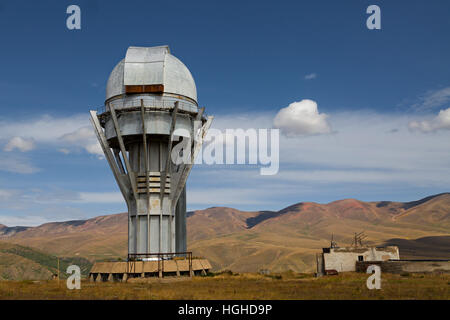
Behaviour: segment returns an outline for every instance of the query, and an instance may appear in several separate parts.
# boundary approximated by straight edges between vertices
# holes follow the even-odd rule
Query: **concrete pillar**
[[[324,274],[324,258],[323,253],[317,253],[316,256],[316,266],[317,268],[316,277],[322,277]]]
[[[96,282],[102,282],[103,281],[102,278],[102,274],[100,273],[98,273],[96,278]]]
[[[122,277],[122,282],[127,282],[128,276],[127,272],[126,274],[125,272]]]
[[[95,278],[93,273],[91,273],[89,277],[89,281],[91,282],[95,282]]]
[[[114,278],[112,273],[109,273],[108,280],[110,282],[114,282]]]
[[[187,248],[186,241],[187,243],[186,236],[186,188],[185,186],[178,200],[175,212],[175,226],[176,232],[175,230],[176,241],[175,239],[176,244],[175,248],[176,252],[186,252]]]

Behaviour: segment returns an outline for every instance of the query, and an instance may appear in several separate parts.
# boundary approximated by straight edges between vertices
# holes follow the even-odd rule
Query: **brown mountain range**
[[[364,230],[368,237],[368,244],[399,244],[401,257],[411,257],[450,258],[450,193],[443,193],[412,202],[365,202],[352,199],[339,200],[326,204],[304,202],[293,205],[278,211],[258,211],[250,212],[224,207],[215,207],[188,213],[188,248],[197,256],[203,256],[209,259],[215,269],[231,269],[237,271],[257,271],[262,268],[277,271],[289,269],[304,272],[314,270],[314,255],[323,247],[328,246],[331,236],[342,246],[350,244],[353,234]],[[124,258],[127,250],[127,217],[125,213],[121,213],[84,220],[48,223],[37,227],[7,227],[0,224],[0,240],[31,247],[61,256],[78,256],[92,260]],[[416,239],[430,236],[431,240]]]

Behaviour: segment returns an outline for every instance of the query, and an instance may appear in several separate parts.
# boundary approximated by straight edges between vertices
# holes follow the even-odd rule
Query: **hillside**
[[[403,259],[450,259],[450,236],[436,236],[434,237],[425,237],[417,239],[412,240],[404,239],[390,239],[385,242],[384,245],[397,245],[402,249],[401,254]]]
[[[0,239],[19,244],[32,247],[61,256],[78,256],[83,257],[91,261],[98,260],[103,260],[112,257],[126,257],[127,237],[127,215],[123,213],[104,216],[100,216],[92,219],[61,222],[46,223],[37,227],[26,228],[22,231],[13,233],[3,232],[0,228]]]
[[[410,257],[424,257],[430,251],[430,258],[436,257],[429,248],[424,250],[422,241],[416,238],[450,236],[450,193],[445,193],[410,202],[365,202],[354,199],[346,199],[324,204],[305,202],[295,204],[278,211],[260,211],[248,212],[231,208],[215,207],[188,213],[187,221],[188,235],[188,247],[195,255],[207,257],[215,269],[230,269],[238,271],[257,271],[262,268],[276,271],[291,270],[304,272],[314,270],[315,253],[328,245],[332,235],[340,246],[350,245],[354,232],[364,231],[368,236],[369,244],[381,244],[394,239],[399,243],[401,256]],[[127,247],[127,213],[122,213],[85,220],[49,223],[36,227],[28,228],[14,227],[0,227],[0,239],[60,255],[83,257],[91,261],[108,259],[125,258]],[[450,251],[450,245],[443,240],[438,256]]]
[[[0,280],[42,280],[51,279],[53,274],[57,274],[57,268],[58,266],[57,257],[31,248],[4,242],[0,242]],[[74,264],[78,265],[80,267],[82,274],[86,276],[88,274],[92,264],[84,258],[62,257],[60,260],[60,277],[65,278],[65,271],[69,265]]]

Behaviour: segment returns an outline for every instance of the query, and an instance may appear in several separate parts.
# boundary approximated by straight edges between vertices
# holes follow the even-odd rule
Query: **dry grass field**
[[[426,274],[406,274],[402,275],[382,274],[382,290],[368,290],[366,284],[367,274],[349,273],[325,277],[317,279],[311,274],[300,274],[290,272],[269,275],[224,273],[205,277],[174,279],[148,279],[131,281],[127,283],[93,283],[83,280],[81,286],[81,290],[68,290],[64,281],[51,280],[47,281],[0,281],[0,299],[133,299],[217,299],[221,300],[236,299],[280,299],[284,300],[293,299],[437,299],[450,300],[450,275]]]

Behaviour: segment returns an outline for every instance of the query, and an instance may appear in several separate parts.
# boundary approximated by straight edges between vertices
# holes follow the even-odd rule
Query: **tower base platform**
[[[211,269],[211,265],[207,259],[173,259],[169,260],[147,261],[133,261],[123,262],[119,261],[115,262],[96,262],[90,271],[89,278],[91,282],[116,281],[126,282],[129,278],[138,278],[157,277],[161,278],[167,276],[178,276],[176,277],[186,276],[190,277],[198,275],[205,275]]]

